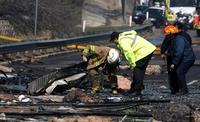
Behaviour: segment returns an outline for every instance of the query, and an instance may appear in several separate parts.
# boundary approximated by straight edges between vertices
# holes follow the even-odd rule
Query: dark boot
[[[180,90],[180,91],[175,94],[177,95],[184,95],[188,94],[188,90]]]
[[[171,94],[174,95],[179,92],[179,90],[173,89],[171,89]]]
[[[136,95],[141,95],[142,90],[144,89],[144,85],[141,83],[132,83],[131,85],[131,89],[129,91],[130,94],[134,93]]]

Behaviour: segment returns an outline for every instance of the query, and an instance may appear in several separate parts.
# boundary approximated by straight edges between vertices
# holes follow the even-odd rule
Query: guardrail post
[[[131,28],[132,24],[132,16],[130,16],[129,19],[129,25]]]
[[[86,24],[86,20],[83,20],[82,32],[85,32]]]
[[[149,12],[146,12],[146,20],[150,19],[149,18]]]

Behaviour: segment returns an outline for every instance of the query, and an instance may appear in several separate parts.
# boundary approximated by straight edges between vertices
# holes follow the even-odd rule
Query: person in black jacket
[[[172,63],[171,52],[169,51],[173,51],[171,49],[172,45],[171,47],[171,40],[174,38],[169,34],[165,34],[165,37],[162,44],[160,50],[161,48],[161,55],[162,59],[164,59],[167,64],[168,77],[169,85],[171,92],[171,94],[174,94],[178,92],[179,90],[178,82],[176,81],[178,81],[176,73],[175,73],[173,69],[172,71],[170,67]],[[170,27],[169,25],[168,27]]]
[[[164,30],[166,36],[165,40],[166,42],[161,47],[161,53],[163,53],[163,51],[167,51],[167,62],[168,70],[169,82],[172,95],[177,93],[181,95],[189,93],[188,92],[188,90],[186,82],[186,78],[185,76],[188,71],[192,65],[193,65],[195,60],[195,56],[192,48],[190,43],[184,35],[174,26],[170,25],[165,27]]]

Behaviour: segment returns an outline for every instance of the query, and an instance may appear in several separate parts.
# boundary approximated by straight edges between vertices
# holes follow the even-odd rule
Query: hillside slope
[[[86,20],[87,26],[93,27],[100,26],[119,26],[124,24],[122,13],[122,7],[121,0],[85,0],[83,4],[82,16],[82,20]],[[130,14],[131,15],[134,4],[134,0],[127,0],[126,3],[126,18],[128,18]]]
[[[86,19],[87,27],[112,26],[119,26],[124,24],[122,13],[122,6],[121,0],[50,0],[52,1],[46,0],[42,0],[38,2],[38,9],[37,24],[35,24],[35,13],[36,5],[35,1],[31,0],[0,0],[0,20],[4,21],[8,21],[13,27],[14,35],[9,34],[7,35],[14,36],[23,36],[23,38],[28,39],[25,37],[35,38],[34,33],[36,28],[38,38],[40,36],[43,38],[58,38],[77,36],[82,34],[82,28],[81,30],[82,21]],[[133,4],[135,0],[127,0],[126,8],[126,12],[127,18],[132,12]],[[3,24],[0,28],[4,28]],[[4,33],[0,33],[0,35],[4,35]],[[4,32],[4,30],[0,31],[0,32]]]

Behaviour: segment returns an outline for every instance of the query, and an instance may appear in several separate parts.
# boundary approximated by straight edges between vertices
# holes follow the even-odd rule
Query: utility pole
[[[124,22],[126,22],[126,6],[125,8],[126,4],[126,0],[121,0],[122,6],[122,13]]]
[[[35,3],[35,20],[34,31],[34,35],[36,39],[37,33],[37,24],[38,10],[38,0],[36,0]]]

